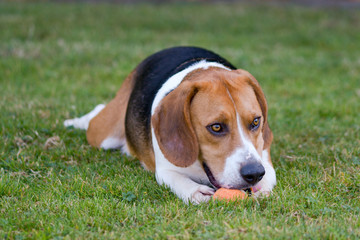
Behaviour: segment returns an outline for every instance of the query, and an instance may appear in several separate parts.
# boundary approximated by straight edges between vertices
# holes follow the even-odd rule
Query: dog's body
[[[114,99],[105,106],[100,104],[90,113],[82,117],[65,121],[64,125],[86,129],[88,142],[93,146],[109,149],[120,148],[125,152],[138,158],[145,168],[155,172],[158,183],[167,185],[183,200],[197,203],[208,201],[214,193],[214,189],[219,187],[243,189],[253,187],[255,196],[271,191],[276,182],[275,172],[270,159],[270,149],[272,134],[267,122],[267,104],[263,93],[256,79],[246,71],[238,70],[223,58],[207,50],[193,47],[177,47],[164,50],[145,59],[126,79]]]

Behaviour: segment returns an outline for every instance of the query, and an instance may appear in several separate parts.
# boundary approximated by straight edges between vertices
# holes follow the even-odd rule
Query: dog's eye
[[[251,131],[252,130],[256,130],[260,125],[260,117],[256,117],[256,119],[255,117],[250,126]]]
[[[216,123],[212,124],[208,126],[207,127],[208,131],[213,134],[216,135],[222,135],[226,134],[227,129],[226,125],[219,123]]]
[[[216,132],[220,132],[222,129],[221,125],[219,124],[215,124],[211,125],[211,127],[212,131]]]

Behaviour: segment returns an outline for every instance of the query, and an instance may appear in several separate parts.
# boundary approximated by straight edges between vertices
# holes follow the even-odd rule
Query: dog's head
[[[187,167],[193,164],[197,159],[201,161],[211,183],[216,187],[221,187],[242,189],[251,187],[261,180],[265,173],[262,156],[264,150],[269,149],[272,139],[272,134],[267,121],[267,104],[264,94],[257,81],[251,74],[243,70],[230,71],[217,68],[195,70],[187,75],[180,85],[163,99],[152,117],[152,123],[159,146],[165,157],[173,164],[179,167]]]

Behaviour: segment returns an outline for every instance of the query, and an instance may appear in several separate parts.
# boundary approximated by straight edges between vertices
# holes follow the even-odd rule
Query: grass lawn
[[[275,6],[178,4],[168,5],[141,5],[23,4],[2,2],[0,8],[0,239],[46,239],[50,238],[81,239],[204,239],[265,238],[355,239],[360,237],[360,34],[360,9],[329,9]],[[145,57],[161,49],[177,45],[193,45],[208,48],[222,55],[235,65],[251,72],[261,83],[269,104],[269,121],[274,134],[272,157],[279,181],[271,197],[257,200],[251,199],[237,203],[213,203],[198,205],[186,205],[166,188],[157,185],[153,174],[143,170],[138,162],[123,156],[120,152],[97,150],[88,145],[83,131],[63,128],[63,119],[82,115],[98,104],[109,101],[114,95],[128,73]]]

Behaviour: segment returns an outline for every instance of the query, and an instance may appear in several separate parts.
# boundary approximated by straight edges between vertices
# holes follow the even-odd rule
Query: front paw
[[[215,192],[215,190],[209,187],[204,185],[200,185],[192,194],[190,200],[192,203],[197,204],[204,202],[208,202],[212,197],[212,196]]]

